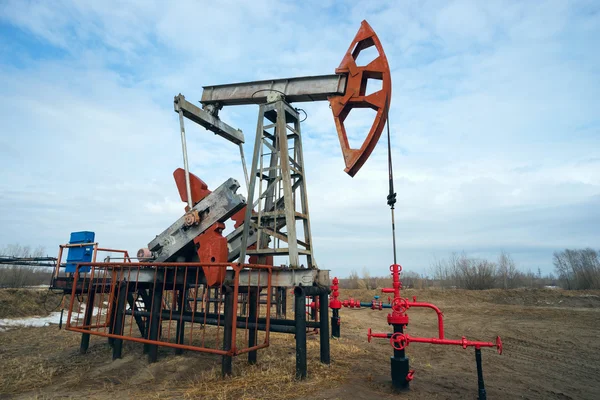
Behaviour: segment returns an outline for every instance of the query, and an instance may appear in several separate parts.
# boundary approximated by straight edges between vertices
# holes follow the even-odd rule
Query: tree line
[[[49,284],[52,274],[52,269],[48,268],[44,268],[21,265],[0,264],[0,288],[16,288]],[[0,256],[18,257],[27,258],[41,257],[45,256],[45,251],[44,247],[39,246],[33,249],[29,246],[22,246],[18,244],[12,244],[0,248]]]
[[[426,288],[434,287],[466,289],[470,290],[530,288],[559,287],[570,290],[575,289],[600,289],[600,259],[597,251],[590,248],[584,249],[567,249],[553,254],[554,273],[542,274],[540,267],[535,271],[529,270],[525,272],[518,268],[512,257],[508,252],[502,251],[496,260],[490,260],[482,258],[470,257],[465,253],[453,253],[447,258],[434,261],[431,266],[429,274],[420,274],[413,272],[402,272],[403,287]],[[357,271],[353,270],[348,278],[340,279],[340,288],[355,288],[374,289],[382,287],[391,287],[391,276],[372,277],[368,269],[364,268],[360,277]]]

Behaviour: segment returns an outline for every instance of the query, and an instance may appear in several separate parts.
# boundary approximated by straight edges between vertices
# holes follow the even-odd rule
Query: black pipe
[[[333,309],[332,312],[331,323],[331,327],[332,337],[340,338],[340,325],[341,323],[339,315],[339,309]]]
[[[88,326],[90,325],[94,307],[95,290],[91,290],[88,294],[85,313],[84,314],[84,326]],[[81,341],[80,346],[80,354],[85,354],[89,347],[90,333],[82,333]],[[62,312],[61,314],[61,321],[62,319]]]
[[[281,287],[277,289],[280,290],[281,294],[281,302],[280,306],[281,310],[281,314],[279,317],[284,319],[286,318],[287,302],[287,294],[286,289],[285,287]]]
[[[113,331],[115,335],[122,335],[123,330],[123,326],[125,306],[128,289],[127,283],[121,283],[118,288],[118,294],[116,308],[116,313],[114,329]],[[118,359],[122,357],[122,351],[123,339],[115,339],[113,347],[113,352],[112,359],[114,360]]]
[[[409,388],[409,382],[410,382],[407,378],[409,371],[409,359],[405,355],[405,349],[399,350],[394,348],[394,355],[391,359],[391,369],[392,381],[393,385],[396,389],[405,390]],[[403,333],[403,324],[393,324],[394,333]]]
[[[61,330],[62,326],[63,317],[64,311],[64,307],[62,310],[61,308],[61,313],[59,321],[59,330]]]
[[[477,348],[475,348],[476,363],[477,367],[478,385],[478,399],[481,400],[486,400],[486,392],[484,384],[483,374],[482,370],[482,366],[481,349]]]
[[[201,312],[193,313],[186,310],[182,315],[178,312],[172,314],[167,310],[163,310],[161,316],[163,320],[177,320],[181,319],[186,322],[203,323],[205,318],[216,321],[221,320],[221,325],[224,318],[224,314],[218,314],[210,313],[206,314]],[[249,317],[241,316],[237,316],[237,327],[242,328],[246,328],[246,320],[248,320],[248,327],[254,326],[252,324],[257,323],[260,325],[266,325],[267,319],[263,317],[251,319]],[[296,325],[295,320],[289,320],[272,318],[269,320],[272,325],[288,326],[293,327]],[[321,324],[320,322],[306,321],[306,326],[309,328],[320,328]],[[142,317],[146,317],[150,316],[150,312],[139,311],[135,311],[134,315],[138,315]],[[126,310],[125,315],[132,315],[132,310]],[[192,315],[195,317],[192,319]]]
[[[160,326],[160,321],[162,306],[163,288],[162,283],[157,280],[154,286],[152,295],[151,316],[149,319],[150,326],[149,327],[149,340],[158,341]],[[154,344],[148,345],[148,358],[150,363],[156,362],[158,354],[158,345]]]
[[[187,322],[191,322],[208,325],[221,326],[224,324],[224,314],[207,314],[206,319],[203,313],[196,313],[192,319],[191,312],[187,312],[182,316],[177,316],[177,319]],[[289,323],[294,321],[287,320],[280,320],[270,319],[270,331],[274,332],[295,334],[295,326]],[[236,327],[249,329],[256,328],[257,330],[264,331],[266,330],[266,318],[259,318],[258,323],[248,321],[246,325],[246,317],[237,317]],[[170,311],[163,311],[161,315],[163,320],[168,320],[170,317]],[[144,317],[149,317],[151,312],[136,311],[135,314]],[[127,310],[125,315],[130,315],[132,314],[131,310]],[[278,321],[285,321],[287,324],[279,324]],[[316,329],[320,326],[317,322]]]
[[[320,333],[320,361],[325,364],[330,365],[330,341],[329,332],[328,295],[326,292],[320,294],[318,298],[319,300]]]
[[[248,297],[248,317],[251,322],[255,321],[257,317],[257,308],[258,296],[257,290],[251,290]],[[257,333],[256,327],[254,327],[249,329],[249,339],[248,346],[252,347],[256,345]],[[257,351],[253,350],[248,353],[248,364],[256,364],[257,360]]]
[[[233,291],[228,287],[223,288],[225,292],[224,311],[224,323],[223,346],[223,350],[228,351],[232,349],[232,337],[233,325],[232,320],[234,315],[233,304]],[[232,356],[228,355],[222,355],[222,376],[224,377],[232,374]]]
[[[294,289],[295,300],[296,344],[296,379],[304,380],[307,375],[307,359],[306,336],[306,310],[305,312],[306,304],[306,292],[299,286]]]
[[[325,293],[329,294],[331,290],[327,287],[323,286],[305,286],[299,285],[294,288],[294,293],[297,297],[302,292],[305,297],[308,296],[314,296],[319,295],[324,292]]]

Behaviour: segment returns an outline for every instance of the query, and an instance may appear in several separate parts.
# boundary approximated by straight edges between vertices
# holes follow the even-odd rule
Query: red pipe
[[[457,345],[461,346],[465,349],[470,346],[477,348],[486,347],[496,347],[496,344],[491,342],[471,341],[468,340],[463,336],[461,340],[455,340],[432,338],[426,338],[416,337],[405,335],[408,342],[424,343],[446,345]]]
[[[421,302],[416,302],[415,298],[413,298],[413,302],[412,303],[408,303],[409,307],[421,307],[433,309],[437,314],[438,319],[438,323],[439,339],[444,339],[444,331],[443,314],[441,310],[436,306],[434,304]]]

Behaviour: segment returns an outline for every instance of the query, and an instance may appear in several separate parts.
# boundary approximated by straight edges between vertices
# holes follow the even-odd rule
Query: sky
[[[184,204],[180,201],[171,173],[182,164],[178,119],[173,110],[173,97],[181,92],[191,102],[199,100],[205,85],[334,73],[363,19],[367,20],[379,36],[391,67],[393,91],[390,113],[395,184],[398,261],[407,272],[430,273],[432,263],[454,252],[495,260],[502,249],[509,252],[521,270],[552,272],[552,252],[566,248],[600,248],[600,3],[592,1],[376,1],[180,1],[176,3],[143,1],[113,2],[1,0],[0,5],[0,247],[10,244],[44,246],[51,256],[73,231],[92,230],[101,246],[125,249],[134,254],[182,215]],[[367,268],[372,275],[385,275],[393,261],[387,173],[387,152],[384,136],[363,168],[353,179],[346,174],[332,115],[327,102],[301,103],[308,115],[302,129],[314,253],[319,266],[340,277]],[[237,147],[190,122],[186,126],[191,170],[214,189],[231,176],[241,182],[241,194],[247,193]],[[222,109],[221,120],[245,132],[245,155],[250,161],[258,106],[241,106]],[[372,123],[372,114],[353,113],[347,124],[351,143],[361,143]]]

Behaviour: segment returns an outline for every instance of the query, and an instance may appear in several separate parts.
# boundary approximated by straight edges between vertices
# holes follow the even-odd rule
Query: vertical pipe
[[[123,324],[125,307],[126,297],[128,291],[128,287],[127,283],[120,283],[119,291],[117,301],[115,312],[116,312],[114,329],[113,332],[116,335],[123,335]],[[123,341],[122,337],[114,340],[112,360],[118,359],[122,357],[122,349]]]
[[[306,296],[304,290],[300,287],[296,287],[294,291],[295,297],[295,317],[296,339],[296,379],[304,380],[307,375],[307,360],[306,337],[306,315],[305,308]]]
[[[178,290],[177,305],[177,313],[181,316],[177,319],[176,328],[176,343],[183,344],[184,340],[184,333],[185,323],[181,317],[183,311],[185,306],[185,299],[184,299],[186,291],[185,288],[185,282],[184,286]],[[183,353],[183,349],[177,348],[175,350],[175,354],[179,355]]]
[[[319,294],[319,301],[320,335],[320,362],[329,365],[330,363],[330,348],[329,325],[328,302],[328,295],[327,291],[323,291],[323,292]]]
[[[157,342],[159,335],[162,307],[163,285],[156,279],[153,287],[151,313],[149,320],[149,339]],[[148,345],[148,358],[150,363],[156,362],[158,354],[158,345],[154,344]]]
[[[234,313],[233,306],[233,291],[228,287],[224,287],[225,292],[224,313],[224,323],[223,346],[223,350],[231,350],[232,346],[232,330],[236,329],[233,324]],[[222,375],[223,377],[231,375],[232,371],[232,356],[228,355],[222,355]]]
[[[486,395],[486,390],[485,390],[483,374],[482,369],[482,364],[481,349],[479,348],[475,348],[476,363],[477,367],[478,385],[478,399],[481,400],[486,400],[487,396]]]
[[[179,108],[179,117],[182,147],[184,165],[187,200],[188,206],[191,211],[193,205],[191,193],[191,187],[189,173],[189,169],[187,153],[186,137],[185,133],[183,112],[181,108]]]
[[[400,350],[394,349],[394,355],[391,359],[391,366],[392,384],[396,389],[405,390],[409,388],[409,381],[407,378],[409,371],[409,359],[405,355],[405,349]],[[399,324],[393,324],[394,333],[403,333],[403,325]]]
[[[255,323],[257,318],[257,304],[259,300],[258,292],[258,288],[252,287],[250,290],[248,297],[248,303],[249,307],[248,314],[248,322]],[[252,347],[256,345],[257,334],[257,330],[256,325],[253,325],[253,327],[249,329],[249,339],[248,346]],[[248,364],[256,364],[257,358],[257,351],[253,350],[248,353]]]
[[[86,310],[84,316],[84,321],[83,326],[89,326],[91,322],[94,306],[95,292],[95,288],[94,285],[88,294],[86,306]],[[90,334],[88,333],[82,333],[81,341],[80,346],[80,353],[84,355],[87,351],[89,346]],[[61,317],[62,319],[62,312]]]
[[[280,287],[277,289],[281,291],[282,305],[281,303],[282,315],[283,319],[287,318],[286,317],[287,303],[287,294],[286,287]]]
[[[331,324],[332,337],[340,338],[340,324],[339,309],[333,309],[332,311]]]

